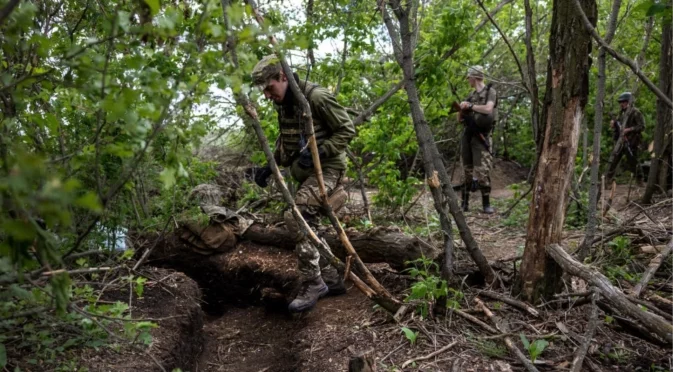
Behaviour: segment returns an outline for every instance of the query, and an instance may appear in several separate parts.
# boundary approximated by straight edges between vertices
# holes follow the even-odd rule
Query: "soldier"
[[[484,85],[484,75],[482,66],[473,66],[468,69],[467,79],[471,87],[475,89],[466,100],[460,103],[460,110],[458,114],[458,120],[464,123],[465,128],[461,143],[461,155],[465,178],[465,182],[462,188],[462,207],[464,211],[469,211],[469,199],[470,193],[481,189],[483,212],[489,214],[495,213],[490,204],[490,172],[492,167],[491,140],[491,131],[494,123],[497,118],[497,94],[490,84]]]
[[[638,184],[642,184],[642,176],[641,168],[638,164],[638,149],[640,145],[643,130],[645,125],[643,115],[634,105],[634,100],[631,92],[624,92],[618,98],[618,100],[621,110],[618,120],[611,120],[610,124],[614,128],[619,128],[619,135],[609,161],[608,170],[606,176],[606,185],[611,184],[622,156],[626,155],[628,168],[635,176]]]
[[[304,121],[300,104],[289,87],[288,77],[283,73],[278,57],[272,54],[263,58],[254,68],[252,74],[253,84],[260,86],[266,99],[272,100],[278,115],[280,134],[275,146],[274,157],[279,166],[290,167],[291,176],[299,182],[300,186],[295,195],[295,203],[309,224],[317,222],[321,203],[314,195],[319,195],[318,184],[314,169],[314,165],[304,132]],[[324,182],[332,208],[336,211],[344,204],[346,194],[340,184],[347,165],[345,152],[350,141],[356,134],[353,124],[345,109],[340,105],[328,90],[310,82],[303,81],[293,74],[296,81],[309,102],[313,120],[315,136],[318,147]],[[302,283],[297,297],[289,304],[290,312],[301,312],[311,310],[320,298],[328,294],[336,295],[345,293],[346,289],[338,271],[325,260],[302,233],[290,210],[286,210],[284,214],[285,223],[295,242],[299,270],[302,276]],[[271,171],[268,165],[255,176],[255,182],[261,187],[266,187]]]

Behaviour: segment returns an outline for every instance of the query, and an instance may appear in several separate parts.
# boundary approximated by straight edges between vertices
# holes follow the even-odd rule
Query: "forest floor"
[[[297,273],[293,252],[250,244],[242,244],[237,247],[240,259],[263,262],[262,266],[248,274],[238,273],[225,279],[209,275],[207,264],[183,262],[172,268],[180,271],[168,281],[174,287],[164,288],[166,283],[153,286],[151,280],[144,299],[134,301],[137,314],[158,318],[182,314],[186,305],[179,305],[186,293],[193,297],[201,293],[202,319],[189,314],[183,323],[164,325],[152,332],[155,340],[148,352],[159,359],[168,369],[181,366],[183,371],[231,371],[254,372],[293,371],[347,371],[350,357],[369,351],[374,355],[379,371],[524,371],[522,363],[506,348],[504,340],[507,336],[528,356],[521,341],[522,335],[532,343],[536,340],[546,340],[549,346],[536,358],[535,365],[540,371],[559,371],[568,370],[586,327],[591,306],[585,298],[560,299],[537,307],[538,315],[529,314],[507,304],[479,295],[488,288],[471,282],[466,276],[452,285],[452,298],[462,311],[492,325],[488,318],[475,306],[477,297],[512,329],[508,334],[492,333],[447,309],[434,309],[425,320],[416,312],[411,312],[398,323],[348,283],[348,294],[323,298],[311,312],[299,315],[288,314],[284,305],[266,305],[251,299],[272,272],[291,277]],[[662,371],[671,369],[670,346],[646,341],[625,331],[625,326],[601,310],[599,325],[583,370],[624,371]],[[509,288],[499,293],[509,295],[516,264],[515,258],[523,252],[526,234],[526,202],[507,217],[482,214],[479,194],[472,194],[472,211],[466,214],[472,232],[489,261],[506,261],[499,266]],[[504,212],[523,190],[507,186],[522,182],[527,172],[512,163],[499,162],[494,171],[492,196],[499,212]],[[130,354],[86,355],[90,370],[160,370],[139,352],[129,350]],[[433,209],[431,200],[425,194],[404,218],[397,218],[397,223],[406,225],[405,232],[416,233],[438,245],[442,237],[434,231],[427,216]],[[637,212],[638,208],[627,200],[636,198],[643,189],[619,185],[615,193],[613,209],[607,215],[602,231]],[[404,299],[414,281],[406,272],[397,272],[382,264],[373,264],[369,267],[383,285],[399,298]],[[660,210],[651,210],[650,217],[639,219],[635,222],[657,228],[662,224],[670,226],[670,205]],[[583,235],[583,230],[566,229],[564,243],[570,250],[577,246]],[[456,237],[456,266],[474,267]],[[352,188],[350,206],[352,213],[361,213],[359,189]],[[585,282],[567,280],[568,292],[581,292],[587,290]],[[451,348],[435,356],[413,362],[412,359],[425,356],[451,343],[455,343]],[[413,343],[405,336],[403,326],[418,336]],[[173,297],[152,299],[158,293],[171,293]],[[651,256],[638,255],[646,264]],[[127,362],[130,355],[138,362]],[[661,294],[670,299],[671,292]],[[627,280],[617,282],[629,286]]]

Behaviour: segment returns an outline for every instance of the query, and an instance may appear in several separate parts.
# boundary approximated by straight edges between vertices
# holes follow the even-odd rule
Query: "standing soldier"
[[[634,105],[634,100],[631,92],[624,92],[618,98],[618,100],[621,110],[618,120],[611,120],[611,126],[618,129],[620,133],[610,158],[605,181],[607,186],[611,184],[622,156],[626,156],[628,169],[634,174],[638,184],[642,184],[642,175],[641,168],[638,163],[638,149],[640,145],[642,134],[644,127],[644,119],[642,114]]]
[[[275,148],[274,157],[279,166],[290,167],[291,176],[299,182],[300,186],[295,195],[295,203],[308,223],[318,223],[321,202],[316,197],[319,193],[317,180],[314,170],[314,165],[304,132],[305,122],[301,106],[289,86],[288,78],[282,70],[278,57],[272,54],[263,58],[254,68],[252,74],[253,83],[261,88],[266,99],[272,100],[278,115],[280,133]],[[346,194],[340,184],[347,165],[345,152],[350,141],[356,134],[353,124],[345,109],[340,105],[328,90],[313,83],[300,80],[296,74],[292,74],[309,103],[312,115],[315,135],[326,189],[332,209],[336,211],[344,204]],[[329,293],[333,295],[346,293],[343,281],[337,270],[326,261],[302,233],[290,210],[286,210],[284,214],[285,223],[296,244],[296,251],[298,258],[298,268],[302,277],[302,283],[297,297],[289,304],[290,312],[301,312],[311,310],[320,298]],[[267,165],[256,174],[255,181],[260,187],[266,187],[272,169]]]
[[[468,69],[467,79],[471,87],[475,89],[466,100],[460,103],[460,110],[458,114],[458,120],[464,124],[465,128],[461,143],[461,155],[465,178],[465,182],[462,188],[462,207],[464,211],[469,211],[469,199],[470,193],[481,189],[483,212],[489,214],[495,213],[490,204],[490,172],[492,167],[491,140],[491,132],[494,123],[497,118],[497,94],[490,84],[484,85],[484,75],[482,66],[473,66]]]

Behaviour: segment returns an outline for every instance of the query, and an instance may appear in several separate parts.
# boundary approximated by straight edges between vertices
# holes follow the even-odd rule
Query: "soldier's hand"
[[[313,159],[311,153],[309,150],[310,149],[306,149],[300,153],[300,156],[298,162],[298,166],[303,169],[309,169],[314,167],[314,164]],[[323,149],[318,149],[319,155],[320,160],[325,158],[325,153]]]
[[[613,128],[614,128],[614,122],[615,124],[614,120],[610,120],[610,127]]]
[[[268,178],[272,173],[270,166],[266,166],[262,168],[261,168],[256,172],[254,180],[257,185],[261,187],[266,187],[268,184]]]
[[[469,102],[464,101],[460,103],[460,107],[462,110],[466,110],[471,108],[472,106],[473,105]]]

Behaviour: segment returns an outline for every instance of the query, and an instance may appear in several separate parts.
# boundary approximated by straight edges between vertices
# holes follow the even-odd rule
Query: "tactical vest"
[[[296,157],[302,149],[299,142],[304,142],[304,147],[309,139],[305,134],[305,122],[301,108],[295,96],[293,105],[278,105],[277,107],[280,133],[279,138],[281,149],[285,156],[291,159]],[[322,120],[315,115],[315,109],[312,103],[311,98],[313,92],[319,85],[308,82],[302,89],[312,110],[313,124],[316,141],[319,147],[325,140],[331,136],[331,131],[327,124],[322,122]]]
[[[473,113],[475,121],[480,132],[485,133],[490,133],[493,128],[496,121],[498,112],[497,108],[498,104],[497,91],[492,113],[488,115],[475,112]],[[478,105],[486,105],[488,101],[488,97],[491,90],[492,83],[488,83],[480,92],[474,91],[469,95],[466,101]]]

